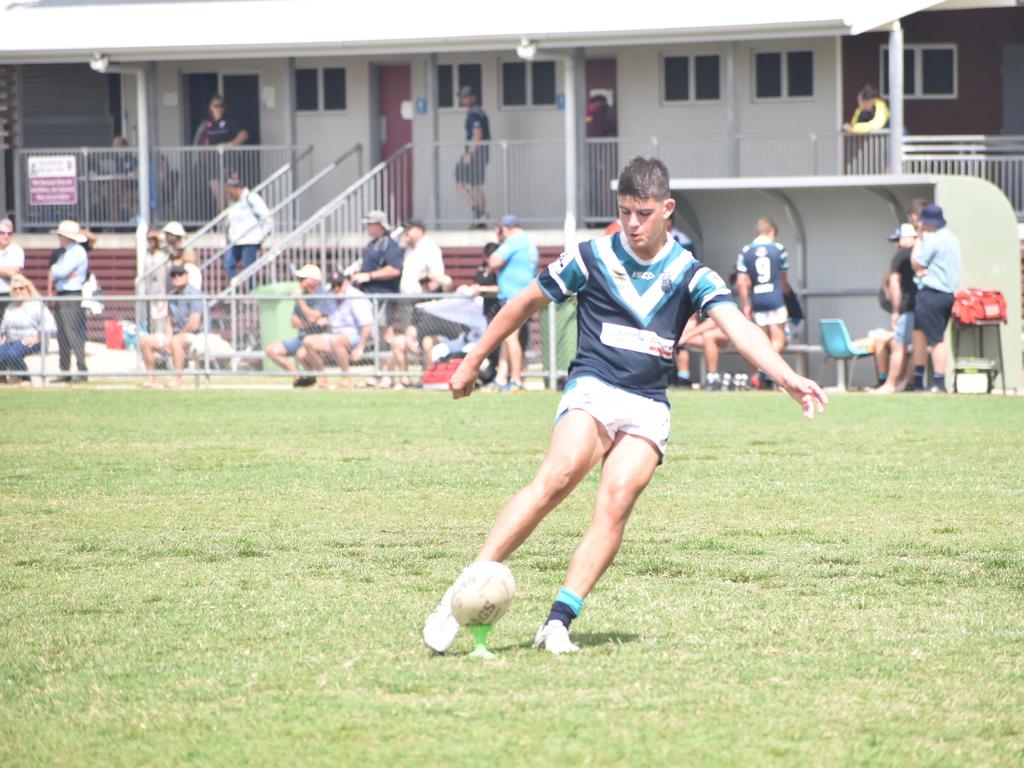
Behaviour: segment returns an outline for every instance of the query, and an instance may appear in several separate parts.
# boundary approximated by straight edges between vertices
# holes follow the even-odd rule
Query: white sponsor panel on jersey
[[[673,356],[674,340],[661,337],[652,331],[639,329],[608,322],[603,322],[600,341],[607,346],[646,354],[670,360]]]

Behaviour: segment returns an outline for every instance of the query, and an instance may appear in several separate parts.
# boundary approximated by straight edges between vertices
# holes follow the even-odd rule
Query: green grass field
[[[289,765],[428,766],[531,765],[1020,765],[1024,759],[1024,398],[836,395],[824,417],[806,423],[789,399],[772,394],[673,394],[674,432],[667,459],[634,512],[623,549],[573,629],[582,653],[556,658],[529,648],[587,518],[597,479],[590,477],[509,562],[521,593],[492,634],[493,663],[467,658],[471,640],[462,636],[447,657],[430,657],[419,638],[422,619],[478,547],[500,505],[530,477],[547,446],[556,394],[480,395],[458,403],[433,392],[119,391],[3,391],[5,431],[0,462],[0,765]]]

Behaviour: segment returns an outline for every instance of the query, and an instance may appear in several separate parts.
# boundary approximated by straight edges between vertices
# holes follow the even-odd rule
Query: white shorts
[[[611,386],[592,376],[583,376],[569,381],[557,408],[556,422],[572,409],[585,411],[603,425],[609,437],[613,440],[619,432],[643,437],[655,445],[662,457],[665,453],[671,426],[671,415],[669,407],[664,403]]]
[[[789,318],[787,307],[783,306],[773,310],[753,312],[753,321],[759,326],[763,327],[773,325],[783,325]]]

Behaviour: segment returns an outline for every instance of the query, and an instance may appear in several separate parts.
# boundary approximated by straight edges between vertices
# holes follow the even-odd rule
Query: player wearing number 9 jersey
[[[785,345],[785,323],[789,319],[784,296],[788,291],[788,258],[784,246],[776,241],[777,229],[772,219],[760,218],[756,226],[756,236],[752,242],[744,246],[737,258],[737,285],[744,314],[751,319],[768,334],[776,351],[781,351]]]

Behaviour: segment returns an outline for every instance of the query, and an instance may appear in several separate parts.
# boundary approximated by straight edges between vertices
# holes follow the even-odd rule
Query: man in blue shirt
[[[915,299],[913,345],[914,377],[908,390],[922,391],[929,347],[931,351],[934,382],[929,392],[946,393],[945,376],[948,359],[948,350],[944,339],[954,300],[954,295],[961,278],[962,267],[959,241],[947,226],[941,207],[933,204],[924,206],[919,215],[919,225],[922,232],[911,253],[911,262],[917,276],[918,291]]]
[[[470,85],[465,85],[460,88],[459,94],[460,104],[467,109],[465,121],[465,150],[455,167],[456,190],[471,208],[473,219],[472,228],[485,228],[486,211],[484,187],[486,166],[489,160],[489,142],[491,138],[488,116],[477,102],[477,96]]]
[[[519,294],[534,280],[539,262],[539,252],[530,235],[524,231],[518,217],[513,214],[508,214],[502,218],[497,231],[500,247],[488,257],[488,266],[497,272],[498,300],[500,307]],[[522,391],[522,373],[524,365],[524,344],[528,343],[528,336],[524,339],[522,333],[515,333],[507,337],[503,343],[501,355],[508,367],[508,381],[501,390],[508,392]]]
[[[291,319],[291,325],[298,330],[298,335],[288,339],[277,340],[268,345],[264,351],[268,358],[285,370],[296,374],[292,386],[298,388],[311,386],[317,382],[314,376],[299,376],[297,366],[305,366],[307,359],[307,353],[303,343],[306,336],[323,333],[328,330],[328,317],[335,307],[335,301],[325,296],[317,296],[323,289],[323,276],[320,267],[314,264],[307,264],[294,272],[300,282]],[[295,365],[289,359],[295,357]]]
[[[670,429],[670,414],[665,389],[674,370],[673,347],[685,322],[695,312],[712,317],[740,352],[771,375],[798,402],[807,418],[822,410],[827,398],[817,384],[796,374],[774,350],[764,334],[742,316],[721,277],[695,259],[668,236],[669,220],[675,204],[670,194],[668,170],[660,160],[635,157],[619,176],[617,195],[623,231],[571,247],[522,292],[505,305],[448,383],[455,399],[471,395],[480,366],[494,347],[546,305],[576,297],[578,309],[578,348],[557,413],[550,449],[534,479],[505,505],[475,561],[504,561],[599,462],[603,464],[591,522],[570,562],[566,578],[533,644],[551,653],[578,651],[567,630],[582,608],[584,599],[613,559],[620,545],[629,513],[664,456]],[[460,627],[451,613],[452,588],[425,622],[424,643],[439,653],[449,649]]]
[[[78,223],[70,220],[63,220],[54,232],[59,238],[62,251],[49,269],[55,292],[58,297],[81,297],[83,286],[88,276],[88,255],[84,245],[87,241]],[[79,300],[65,300],[56,302],[55,311],[59,349],[59,366],[63,375],[57,381],[71,383],[74,379],[69,375],[72,351],[76,358],[79,380],[86,381],[84,374],[87,370],[85,351],[86,328],[84,308]]]
[[[158,352],[169,352],[177,375],[168,386],[172,388],[180,388],[183,384],[181,373],[184,369],[187,354],[198,340],[197,335],[201,332],[203,311],[202,293],[188,284],[188,274],[183,265],[174,265],[169,272],[170,286],[169,295],[176,297],[168,300],[168,313],[163,331],[149,334],[140,341],[140,349],[148,375],[141,386],[145,388],[159,388],[154,374],[156,366],[156,356]]]

